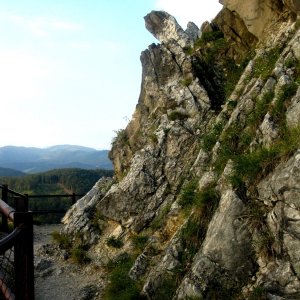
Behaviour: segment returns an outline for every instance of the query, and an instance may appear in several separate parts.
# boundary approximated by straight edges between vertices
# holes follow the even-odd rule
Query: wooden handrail
[[[15,209],[14,209],[11,207],[5,202],[1,199],[0,200],[0,212],[12,221],[14,220],[14,217]]]

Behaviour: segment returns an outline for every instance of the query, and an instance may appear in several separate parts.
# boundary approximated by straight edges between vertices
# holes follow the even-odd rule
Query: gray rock
[[[189,35],[183,30],[174,17],[163,11],[152,11],[151,13],[145,16],[146,27],[159,41],[163,43],[167,43],[172,40],[175,40],[181,47],[185,47],[191,45],[191,39]]]
[[[99,289],[98,288],[96,285],[87,285],[80,289],[78,297],[75,299],[82,300],[91,300],[95,299],[97,293]]]
[[[199,29],[195,23],[191,22],[190,21],[187,25],[187,29],[185,31],[188,36],[189,36],[192,41],[196,41],[197,37],[198,39],[199,33]]]
[[[39,272],[40,272],[52,267],[53,265],[53,261],[42,258],[40,259],[39,259],[35,265],[35,270]]]

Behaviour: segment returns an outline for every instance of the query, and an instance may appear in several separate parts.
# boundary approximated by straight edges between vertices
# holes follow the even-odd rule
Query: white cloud
[[[169,13],[174,16],[180,25],[184,28],[190,20],[199,26],[205,21],[209,21],[215,17],[222,7],[217,0],[210,0],[208,5],[208,1],[198,0],[157,0],[155,4],[155,9],[159,10],[163,10]]]

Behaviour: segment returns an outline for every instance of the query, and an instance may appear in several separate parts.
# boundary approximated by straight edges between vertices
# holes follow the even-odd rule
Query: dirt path
[[[62,225],[44,225],[40,226],[34,226],[34,241],[35,263],[35,300],[95,300],[101,299],[101,291],[103,287],[104,278],[99,271],[93,264],[85,265],[84,266],[75,264],[63,258],[63,253],[57,252],[57,247],[52,240],[51,233],[54,231],[60,231]]]

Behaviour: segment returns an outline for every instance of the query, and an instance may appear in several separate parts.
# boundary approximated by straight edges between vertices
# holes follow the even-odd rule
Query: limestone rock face
[[[237,13],[244,22],[250,32],[258,38],[261,38],[266,27],[272,22],[278,18],[283,9],[283,3],[279,0],[247,0],[243,1],[237,0],[220,0],[218,1],[231,11]],[[294,4],[291,5],[294,7]]]
[[[162,43],[167,43],[172,40],[175,40],[181,47],[185,47],[190,45],[192,41],[191,37],[196,36],[194,35],[191,36],[183,30],[174,17],[170,15],[166,12],[160,11],[153,11],[145,17],[146,28]]]
[[[300,205],[299,198],[300,166],[299,117],[300,105],[299,97],[300,31],[294,17],[298,1],[229,1],[223,0],[224,8],[211,23],[206,22],[200,30],[191,22],[185,32],[167,12],[152,12],[145,17],[146,27],[162,43],[150,45],[141,55],[142,71],[141,91],[135,111],[127,127],[119,132],[113,143],[110,155],[115,167],[114,180],[103,179],[67,213],[63,220],[66,233],[72,236],[80,235],[89,246],[89,254],[99,269],[115,262],[118,266],[122,258],[134,260],[127,274],[137,284],[138,294],[149,299],[257,299],[258,295],[262,299],[300,299]]]

